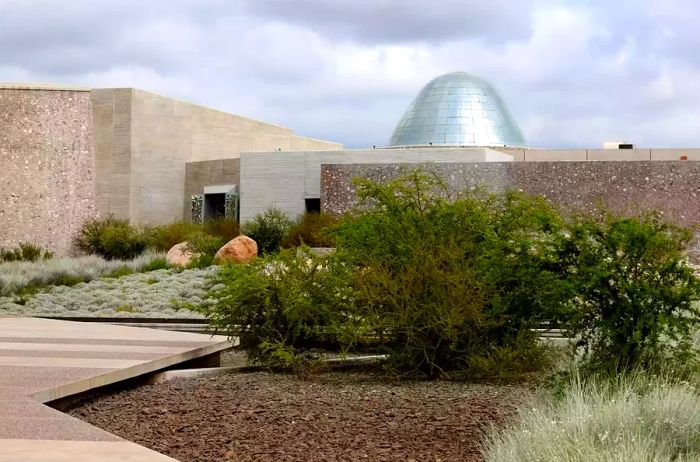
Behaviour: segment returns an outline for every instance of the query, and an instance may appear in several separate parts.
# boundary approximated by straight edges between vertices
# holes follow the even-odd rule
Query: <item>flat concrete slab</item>
[[[41,404],[166,368],[187,361],[219,352],[231,346],[225,337],[103,324],[71,322],[33,318],[0,318],[0,462],[40,461],[44,462],[86,460],[97,462],[127,461],[132,462],[173,460]]]

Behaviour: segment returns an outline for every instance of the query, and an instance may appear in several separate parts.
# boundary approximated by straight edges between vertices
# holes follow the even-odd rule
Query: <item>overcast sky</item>
[[[341,142],[350,147],[385,146],[400,115],[421,87],[436,75],[459,70],[473,73],[491,81],[508,103],[530,146],[553,147],[599,147],[604,140],[627,140],[646,147],[700,147],[700,0],[681,0],[285,0],[0,0],[0,81],[28,81],[78,84],[94,87],[135,87],[290,127],[298,134]]]

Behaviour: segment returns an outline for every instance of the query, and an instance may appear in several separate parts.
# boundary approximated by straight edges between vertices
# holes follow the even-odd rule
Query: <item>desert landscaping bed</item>
[[[214,377],[179,379],[156,385],[146,385],[86,402],[70,411],[72,415],[125,438],[183,461],[351,461],[360,460],[383,461],[479,461],[483,430],[494,424],[501,425],[514,417],[517,406],[524,402],[529,394],[526,388],[519,386],[476,384],[436,381],[399,381],[386,378],[379,374],[363,372],[327,372],[304,379],[290,375],[263,373],[236,374]]]
[[[208,278],[216,272],[216,266],[204,269],[190,269],[182,271],[166,269],[128,275],[117,278],[97,278],[89,282],[82,282],[72,286],[52,286],[35,295],[25,302],[19,304],[16,296],[0,296],[0,314],[20,316],[47,316],[157,318],[203,319],[202,315],[181,307],[188,304],[195,305],[201,303],[208,284]]]

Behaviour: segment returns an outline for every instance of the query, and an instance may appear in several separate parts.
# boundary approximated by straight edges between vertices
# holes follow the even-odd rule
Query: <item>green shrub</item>
[[[80,251],[86,254],[95,255],[99,255],[102,248],[101,241],[103,235],[106,229],[112,226],[123,226],[129,224],[124,220],[119,220],[111,216],[104,218],[92,218],[84,223],[79,233],[74,239],[74,246]]]
[[[167,261],[165,257],[157,257],[152,260],[140,269],[140,272],[149,272],[164,269],[171,268]]]
[[[20,243],[17,248],[9,249],[0,248],[0,262],[25,261],[34,262],[53,258],[53,253],[38,246],[28,243]]]
[[[58,275],[52,280],[50,285],[61,286],[66,286],[70,287],[78,284],[84,282],[86,282],[92,278],[85,276],[81,276],[69,275],[63,274],[65,275]]]
[[[332,215],[320,213],[306,213],[296,221],[289,231],[287,236],[282,243],[282,247],[287,248],[294,247],[298,247],[302,245],[307,245],[311,247],[331,247],[335,246],[335,239],[331,231],[333,226],[337,223],[338,219]]]
[[[225,243],[240,235],[240,229],[238,221],[228,218],[217,218],[205,220],[202,226],[203,232],[209,235],[221,237]]]
[[[118,226],[114,226],[106,228],[103,233],[100,240],[100,255],[107,259],[111,259],[130,260],[143,253],[147,246],[147,239],[141,231],[127,224]]]
[[[149,246],[158,251],[167,252],[175,245],[187,241],[191,235],[201,231],[201,225],[189,222],[179,221],[155,227],[149,231]]]
[[[98,255],[110,260],[114,259],[129,260],[134,258],[143,253],[148,244],[148,237],[143,231],[134,227],[126,220],[119,220],[110,216],[105,218],[93,218],[85,223],[74,240],[74,244],[77,249],[85,253]]]
[[[214,258],[217,251],[227,242],[223,237],[206,234],[202,232],[191,234],[189,237],[187,248],[194,256],[187,268],[202,268],[210,266],[215,263]]]
[[[118,278],[130,275],[135,273],[135,271],[131,268],[127,266],[123,266],[104,276],[106,278]]]
[[[385,345],[391,365],[400,370],[418,371],[432,378],[461,370],[474,377],[484,371],[483,364],[491,364],[513,375],[529,372],[544,362],[543,353],[531,328],[556,316],[562,303],[568,297],[569,289],[558,262],[563,236],[563,223],[558,213],[543,200],[512,193],[496,196],[476,191],[448,201],[447,187],[438,177],[415,170],[385,185],[363,180],[355,181],[362,206],[355,215],[343,218],[337,228],[337,253],[357,268],[354,278],[358,315],[379,333],[391,333]],[[489,375],[506,375],[492,370]]]
[[[187,249],[195,255],[201,255],[214,256],[221,247],[226,243],[225,239],[219,236],[214,236],[200,232],[194,234],[189,237]]]
[[[256,215],[254,219],[243,226],[243,233],[256,241],[258,248],[258,254],[263,255],[273,253],[278,251],[281,243],[288,233],[292,225],[291,221],[284,212],[278,209],[272,207],[267,209],[264,213]]]
[[[570,303],[570,317],[567,323],[569,334],[580,338],[579,345],[594,369],[616,372],[646,367],[650,361],[675,358],[682,362],[693,361],[692,336],[700,318],[700,311],[696,303],[700,296],[700,282],[686,262],[685,255],[693,239],[692,231],[662,221],[656,214],[633,218],[620,218],[609,216],[605,221],[581,220],[572,227],[572,237],[563,257],[569,266],[569,273],[577,295]]]
[[[321,257],[285,250],[278,255],[257,259],[247,264],[224,264],[219,270],[213,282],[213,288],[201,309],[215,328],[228,333],[237,332],[242,346],[250,349],[249,356],[251,360],[270,365],[285,366],[293,363],[286,353],[296,353],[302,349],[325,345],[337,345],[347,334],[343,331],[352,324],[348,319],[344,319],[351,311],[351,291],[348,285],[350,279],[347,267],[328,257]]]

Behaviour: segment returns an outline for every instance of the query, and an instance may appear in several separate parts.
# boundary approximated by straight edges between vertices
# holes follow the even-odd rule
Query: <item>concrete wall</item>
[[[515,161],[582,161],[586,160],[595,161],[660,160],[680,160],[685,156],[689,160],[700,160],[700,149],[685,149],[681,148],[665,149],[648,148],[644,149],[565,149],[561,150],[553,149],[495,148],[499,151],[513,156]]]
[[[700,149],[651,149],[651,160],[681,160],[682,157],[686,157],[688,161],[700,161]]]
[[[452,149],[446,148],[404,149],[387,149],[331,151],[283,152],[254,152],[241,154],[240,175],[241,200],[240,207],[240,215],[241,223],[247,221],[270,206],[281,209],[293,218],[305,212],[305,198],[321,198],[321,172],[322,164],[367,163],[397,164],[395,163],[502,161],[512,161],[511,156],[490,149],[480,148],[470,148]]]
[[[107,90],[95,89],[91,93],[93,116],[95,127],[94,135],[96,158],[96,187],[97,207],[100,215],[106,216],[111,214],[119,218],[129,218],[131,211],[131,167],[131,117],[132,89],[121,89]]]
[[[700,161],[622,161],[572,162],[508,162],[423,164],[422,168],[430,169],[445,177],[452,189],[461,190],[474,186],[484,186],[498,192],[510,189],[520,189],[529,194],[545,196],[566,210],[590,212],[600,204],[615,212],[623,214],[636,214],[641,211],[656,210],[663,211],[665,216],[681,224],[691,226],[700,225]],[[395,177],[399,172],[397,164],[366,165],[324,165],[322,171],[322,210],[338,214],[350,209],[357,202],[351,182],[356,176],[382,181]]]
[[[342,145],[295,136],[290,129],[215,110],[202,106],[134,89],[102,89],[93,91],[95,112],[98,167],[98,201],[100,213],[129,219],[136,223],[160,224],[183,219],[183,204],[185,200],[185,187],[186,163],[211,160],[239,158],[241,151],[263,151],[290,150],[294,145],[311,146],[315,149],[340,149]]]
[[[187,163],[186,167],[185,194],[183,206],[183,216],[186,221],[191,221],[191,197],[196,194],[203,194],[205,187],[224,185],[240,185],[240,159],[235,159],[227,159]]]
[[[289,150],[297,151],[338,150],[343,149],[343,145],[339,143],[335,143],[311,138],[293,135],[290,142]]]
[[[71,241],[85,221],[96,213],[95,198],[95,156],[93,146],[90,90],[70,87],[0,85],[0,246],[14,246],[20,242],[27,242],[45,247],[61,255],[71,252]]]

